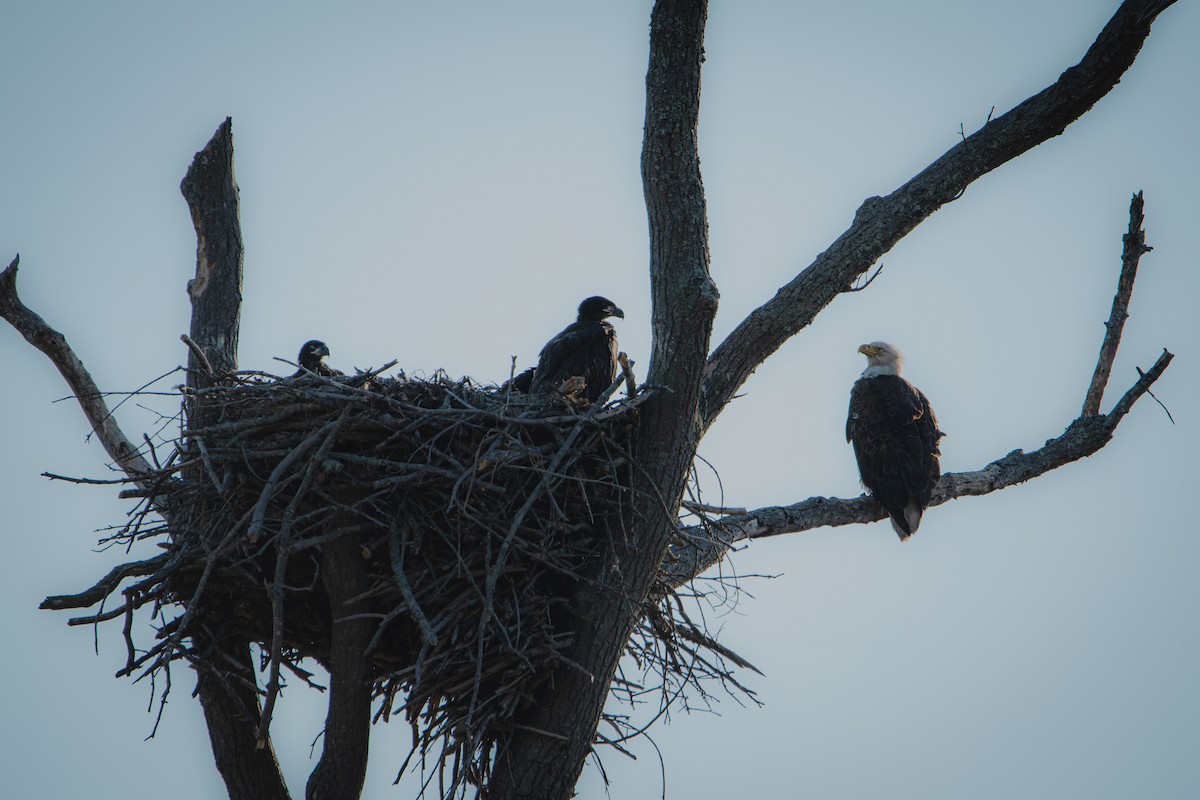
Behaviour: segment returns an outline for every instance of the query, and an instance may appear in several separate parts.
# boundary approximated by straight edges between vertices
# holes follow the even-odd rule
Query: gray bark
[[[206,365],[194,349],[189,355],[189,386],[201,388],[210,382],[209,370],[217,374],[236,371],[242,293],[243,247],[240,226],[240,202],[233,167],[233,144],[231,119],[227,118],[204,148],[197,153],[179,188],[188,204],[197,237],[196,276],[186,286],[192,305],[190,337],[207,359]]]

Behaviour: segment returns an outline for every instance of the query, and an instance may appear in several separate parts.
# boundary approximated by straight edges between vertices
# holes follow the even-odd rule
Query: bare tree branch
[[[210,378],[214,375],[214,371],[204,351],[186,334],[181,334],[180,339],[188,348],[195,360],[198,367],[206,377]]]
[[[1174,356],[1164,348],[1163,353],[1149,371],[1143,371],[1138,367],[1139,379],[1121,398],[1106,417],[1114,427],[1131,409],[1133,405],[1142,395],[1147,394],[1154,395],[1149,389],[1166,368],[1169,363]]]
[[[168,554],[162,554],[148,560],[128,563],[115,567],[91,588],[78,594],[53,596],[47,597],[38,608],[49,610],[61,610],[77,608],[86,608],[102,601],[112,593],[122,580],[128,577],[151,575],[160,567],[166,564],[169,558]]]
[[[1059,437],[1047,441],[1043,447],[1029,454],[1018,449],[976,471],[943,475],[930,502],[931,507],[961,497],[986,494],[1035,478],[1053,469],[1095,453],[1108,443],[1120,421],[1166,369],[1174,355],[1165,350],[1149,371],[1139,371],[1139,380],[1126,392],[1107,415],[1099,415],[1099,405],[1115,359],[1140,257],[1153,249],[1145,244],[1142,192],[1138,192],[1131,203],[1129,230],[1123,237],[1124,247],[1117,293],[1083,411]],[[664,561],[662,570],[672,585],[681,586],[721,560],[735,542],[826,527],[872,522],[888,516],[872,497],[865,495],[852,499],[815,497],[787,506],[762,508],[750,512],[731,515],[681,530],[682,543],[675,544]]]
[[[232,141],[228,118],[208,147],[200,152],[182,187],[192,206],[198,237],[198,278],[188,285],[194,308],[192,336],[222,371],[235,369],[241,277],[241,242],[237,221],[236,187],[232,181]],[[199,669],[197,688],[210,733],[215,761],[230,794],[236,800],[291,800],[271,745],[256,750],[255,731],[259,705],[253,686],[253,665],[247,644],[222,641],[219,636],[198,628],[192,635],[198,649],[222,652],[213,662],[234,665],[242,673],[233,681],[210,669]],[[0,276],[0,315],[56,364],[111,459],[147,495],[157,494],[162,476],[147,461],[115,422],[96,384],[63,336],[21,303],[16,288],[17,258]],[[89,600],[98,592],[112,589],[122,579],[139,574],[159,562],[153,558],[146,562],[117,567],[94,588],[78,596],[49,598],[44,603],[62,607]],[[191,377],[209,378],[193,352]],[[236,263],[236,281],[230,281],[222,266],[232,263]],[[228,181],[222,181],[220,158],[226,158]],[[208,307],[197,317],[197,303]],[[226,214],[232,214],[232,233],[228,223]],[[168,509],[157,509],[166,518]]]
[[[974,472],[944,474],[930,502],[931,507],[961,497],[986,494],[1020,483],[1076,460],[1092,455],[1108,443],[1120,421],[1166,369],[1174,355],[1165,350],[1149,371],[1138,370],[1140,379],[1124,394],[1107,415],[1099,415],[1099,406],[1116,356],[1140,257],[1153,249],[1145,244],[1143,195],[1140,191],[1132,198],[1128,231],[1123,237],[1122,265],[1113,307],[1083,410],[1061,436],[1047,441],[1043,447],[1029,454],[1018,449]],[[875,499],[865,495],[852,499],[814,497],[788,506],[764,508],[730,516],[680,530],[683,541],[673,546],[663,564],[663,571],[672,585],[681,586],[721,560],[735,542],[814,529],[872,522],[887,517]]]
[[[647,379],[651,384],[690,394],[708,351],[712,321],[716,312],[718,293],[709,271],[707,211],[699,160],[697,135],[703,36],[708,4],[697,0],[659,0],[651,19],[651,59],[647,75],[647,99],[641,166],[649,226],[653,344]]]
[[[31,344],[47,356],[63,376],[105,450],[116,466],[141,488],[147,490],[154,486],[150,476],[157,472],[120,428],[104,400],[102,394],[88,371],[69,345],[64,336],[45,322],[43,318],[25,306],[19,298],[16,283],[19,260],[18,255],[0,275],[0,316],[7,321]]]
[[[1129,228],[1123,239],[1122,268],[1109,319],[1105,324],[1106,330],[1098,360],[1083,406],[1082,416],[1098,414],[1120,341],[1125,321],[1128,317],[1128,309],[1139,262],[1142,255],[1152,250],[1145,242],[1145,233],[1142,227],[1144,219],[1143,210],[1144,206],[1143,193],[1139,191],[1131,200]]]
[[[815,497],[787,506],[761,508],[742,514],[724,517],[706,525],[691,526],[682,530],[683,543],[673,546],[662,570],[673,586],[683,585],[723,559],[736,542],[822,528],[867,523],[886,518],[887,514],[871,496],[863,495],[852,499]],[[963,497],[984,495],[1030,480],[1066,464],[1094,454],[1109,442],[1120,420],[1139,397],[1145,394],[1170,363],[1173,355],[1165,350],[1151,369],[1143,374],[1109,415],[1082,416],[1074,420],[1060,436],[1047,441],[1044,446],[1030,453],[1016,450],[976,471],[944,474],[930,502],[930,507]]]
[[[1109,92],[1132,64],[1149,33],[1152,21],[1175,0],[1125,0],[1079,63],[1063,72],[1058,81],[957,144],[915,177],[886,197],[869,197],[858,210],[850,227],[824,252],[766,303],[755,310],[714,350],[708,362],[700,408],[702,426],[707,429],[753,371],[792,336],[807,326],[835,297],[853,287],[856,280],[917,225],[947,203],[959,198],[972,181],[1062,132]]]

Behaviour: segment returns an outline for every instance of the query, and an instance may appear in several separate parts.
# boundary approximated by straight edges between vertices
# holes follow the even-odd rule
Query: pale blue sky
[[[1122,85],[1065,134],[979,181],[887,254],[883,275],[868,291],[840,299],[754,375],[703,445],[731,504],[751,507],[861,491],[842,428],[849,385],[864,365],[857,344],[886,338],[906,350],[909,377],[930,395],[946,432],[944,468],[963,471],[1059,434],[1081,405],[1114,290],[1130,194],[1144,188],[1149,242],[1106,409],[1166,345],[1178,356],[1155,390],[1178,424],[1146,397],[1100,454],[1021,487],[931,510],[918,536],[902,547],[885,522],[758,541],[732,559],[736,572],[779,576],[743,584],[755,596],[720,618],[724,640],[767,673],[747,678],[766,708],[723,703],[714,714],[677,714],[651,732],[664,757],[667,797],[955,798],[1184,798],[1200,796],[1197,606],[1200,550],[1191,504],[1200,439],[1196,251],[1200,10],[1185,0],[1164,14]],[[246,255],[241,365],[275,370],[306,338],[324,338],[341,369],[398,360],[409,374],[436,370],[500,381],[513,354],[528,363],[586,295],[601,292],[622,306],[621,345],[637,360],[648,360],[647,243],[638,164],[650,2],[568,3],[513,3],[29,3],[5,10],[0,65],[0,259],[21,252],[23,298],[67,336],[103,388],[130,390],[181,362],[189,312],[183,285],[194,269],[194,237],[178,185],[191,158],[226,115],[233,116]],[[714,275],[722,294],[718,338],[844,231],[864,197],[891,192],[968,132],[1048,84],[1082,55],[1116,4],[1090,1],[792,3],[744,0],[711,6],[700,127]],[[126,555],[92,552],[98,528],[121,521],[127,508],[110,489],[47,483],[40,471],[104,477],[106,460],[77,409],[51,365],[7,327],[0,329],[0,417],[8,421],[0,473],[7,537],[0,592],[9,655],[0,667],[4,796],[198,800],[221,795],[188,672],[180,669],[158,737],[150,741],[149,688],[111,678],[125,659],[118,624],[92,634],[35,607],[44,595],[82,590]],[[322,699],[297,687],[285,695],[273,730],[292,788],[301,796]],[[636,762],[604,752],[614,799],[650,800],[664,791],[656,749],[640,742]],[[366,800],[413,796],[390,783],[407,747],[407,730],[376,728]],[[154,426],[153,414],[128,406],[119,417],[131,435]],[[597,771],[589,765],[579,791],[584,800],[605,796]]]

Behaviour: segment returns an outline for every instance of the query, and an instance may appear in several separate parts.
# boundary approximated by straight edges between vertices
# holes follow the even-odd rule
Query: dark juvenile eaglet
[[[939,441],[942,436],[933,410],[925,395],[901,376],[903,357],[897,348],[884,341],[861,345],[858,351],[868,357],[868,366],[852,387],[846,430],[847,441],[852,442],[862,482],[890,516],[894,530],[903,541],[916,532],[940,476]]]
[[[533,380],[536,373],[536,368],[531,367],[518,374],[500,386],[500,391],[503,392],[511,391],[526,394],[530,393]]]
[[[323,359],[329,355],[330,351],[324,342],[317,340],[310,340],[303,345],[298,356],[298,363],[301,368],[291,377],[300,377],[310,373],[328,377],[342,376],[344,373],[324,363]]]
[[[582,377],[586,384],[584,394],[590,402],[595,402],[616,377],[618,348],[616,334],[612,325],[605,321],[608,317],[624,318],[624,312],[605,297],[594,296],[586,299],[580,304],[576,321],[552,338],[542,349],[530,389],[534,394],[554,391],[569,377]]]

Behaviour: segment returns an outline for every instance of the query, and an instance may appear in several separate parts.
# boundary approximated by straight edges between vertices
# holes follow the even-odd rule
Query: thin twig
[[[1119,346],[1124,324],[1128,316],[1128,309],[1141,256],[1154,248],[1145,245],[1145,233],[1143,229],[1143,193],[1139,191],[1134,195],[1130,206],[1128,231],[1123,237],[1122,267],[1109,319],[1105,324],[1105,333],[1094,373],[1088,388],[1083,406],[1082,414],[1086,416],[1099,414],[1103,396]]]
[[[423,638],[426,644],[435,648],[439,643],[439,639],[421,608],[405,574],[404,559],[406,548],[402,548],[395,535],[391,535],[388,539],[391,556],[393,575],[411,614],[418,624]]]
[[[208,358],[198,344],[197,344],[186,334],[181,334],[180,339],[188,348],[196,358],[201,366],[206,377],[212,377],[215,372]]]
[[[871,285],[882,272],[884,265],[881,261],[874,273],[869,276],[866,280],[859,284],[852,286],[846,290],[847,293],[851,293],[863,291]]]

